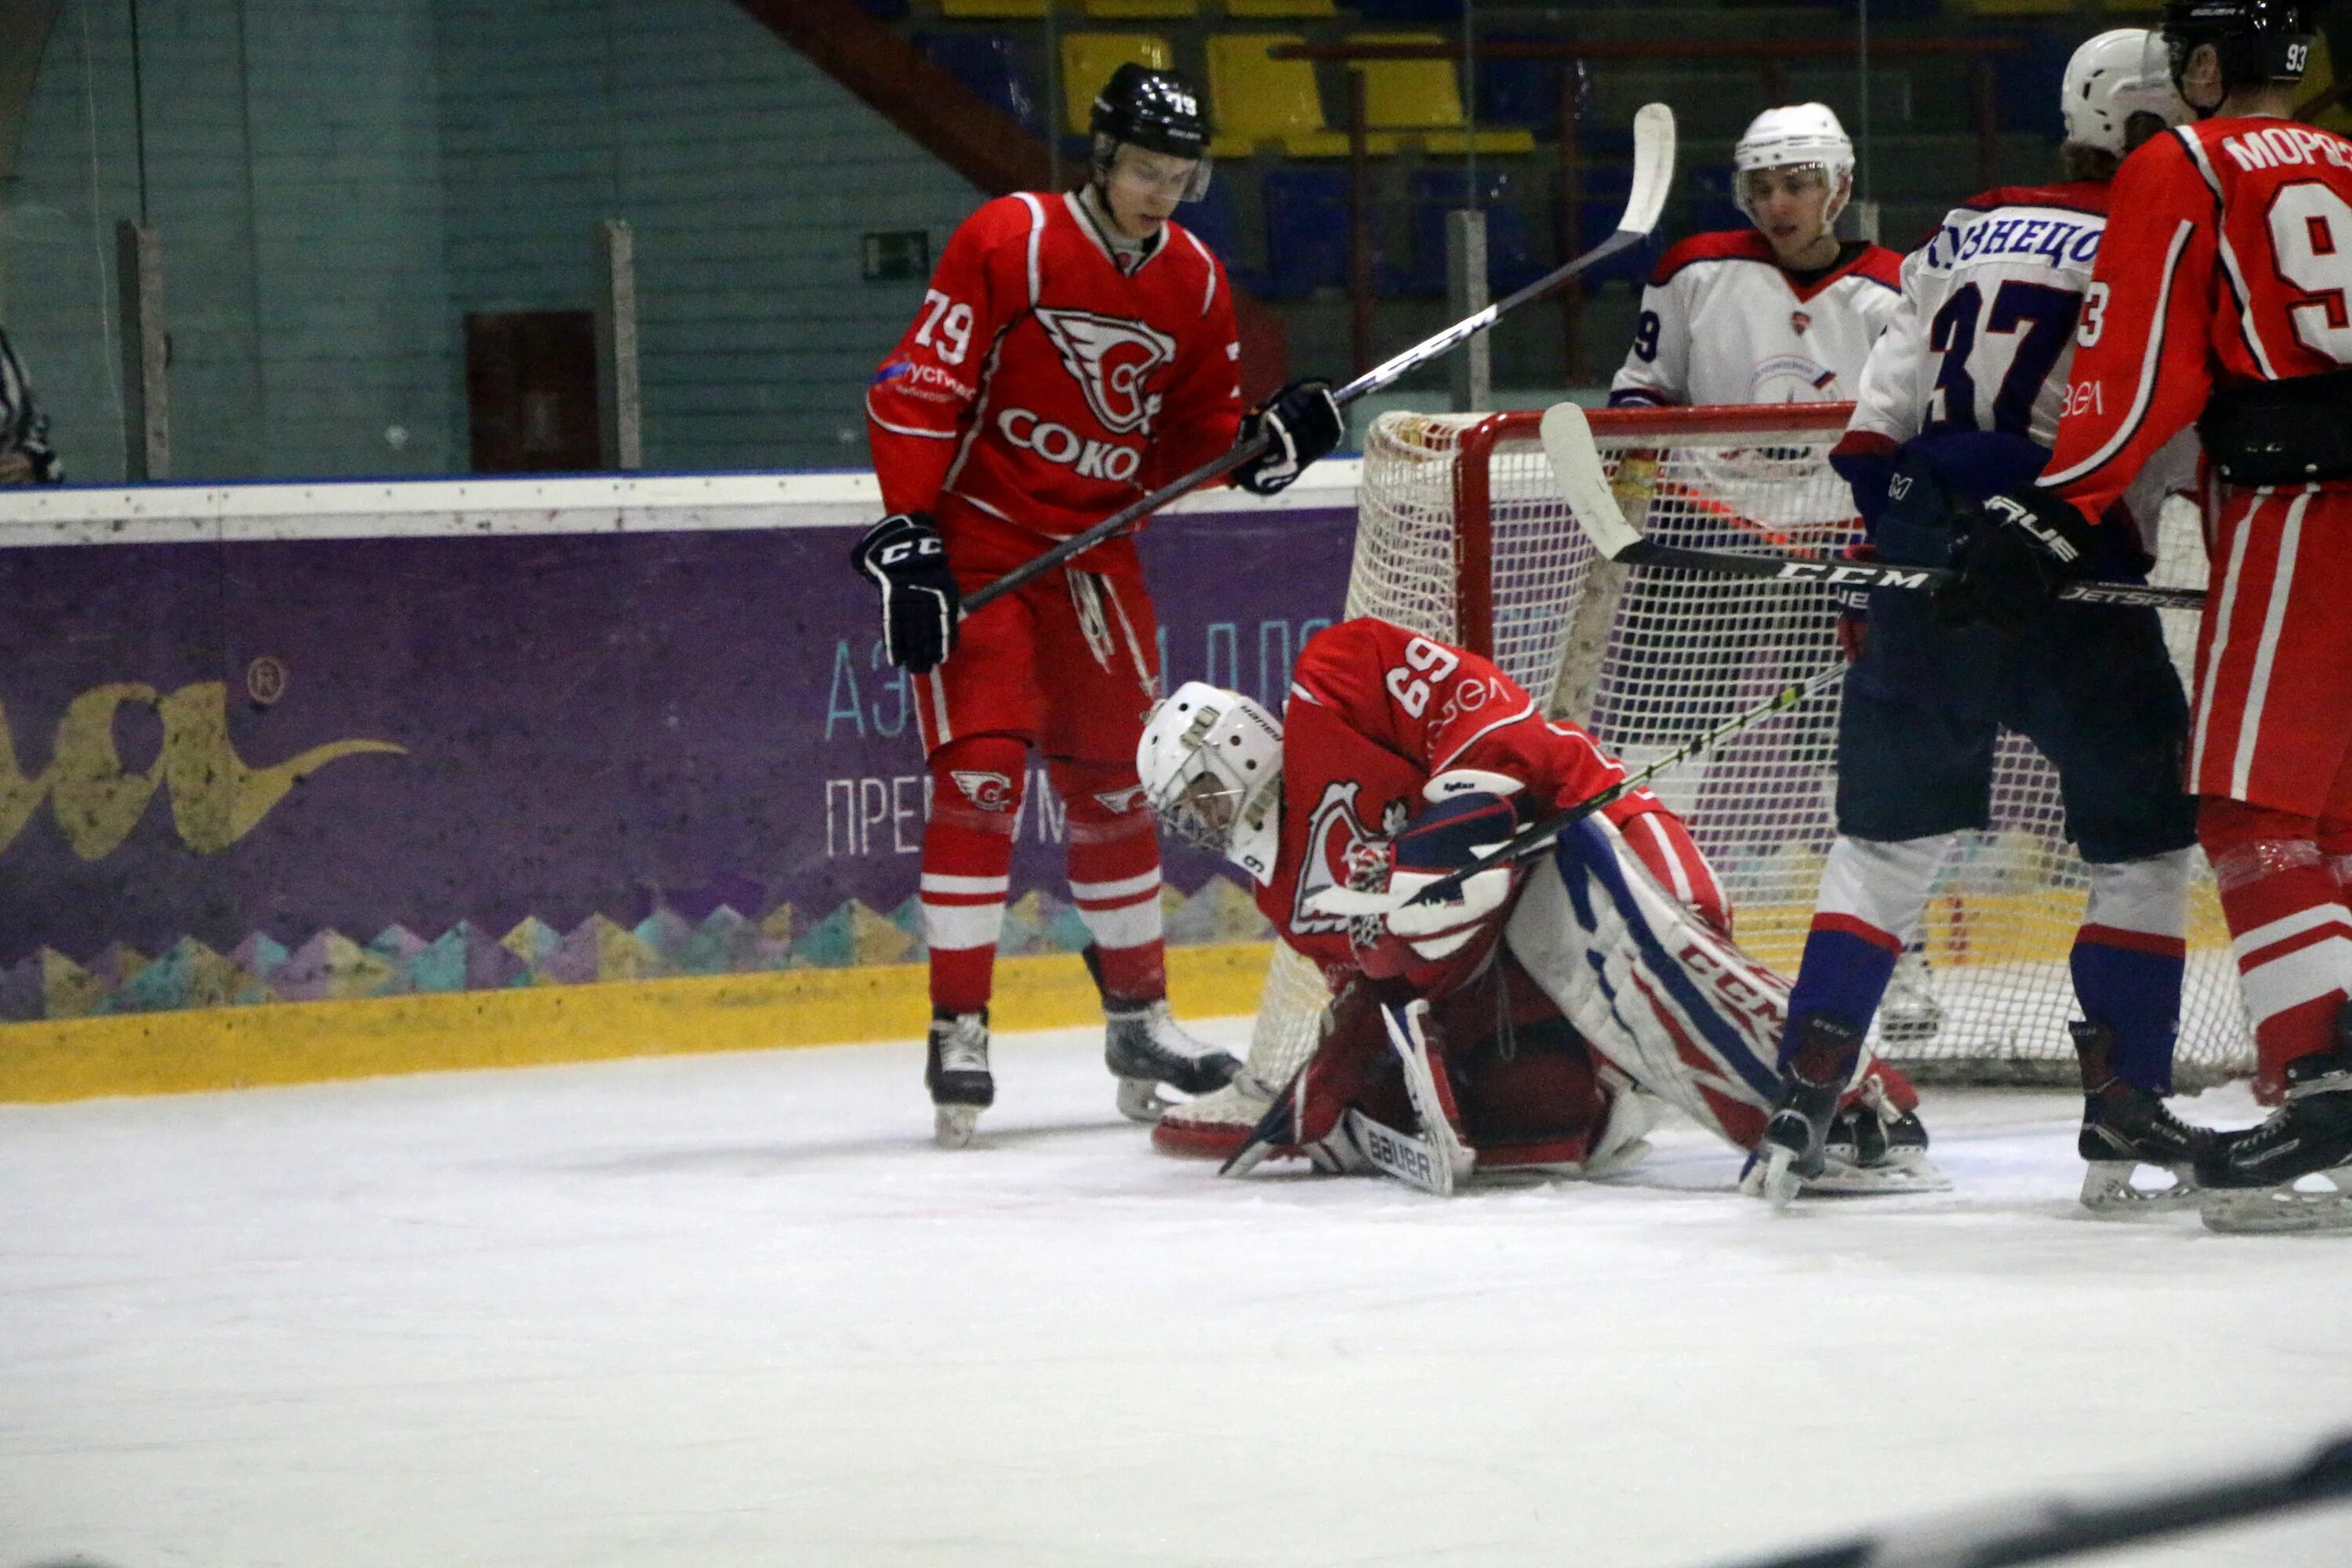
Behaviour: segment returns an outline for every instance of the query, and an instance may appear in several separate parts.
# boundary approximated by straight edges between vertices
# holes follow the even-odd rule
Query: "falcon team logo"
[[[1145,428],[1159,410],[1160,396],[1147,394],[1144,387],[1153,371],[1173,360],[1176,347],[1173,340],[1134,321],[1101,316],[1087,311],[1040,308],[1034,312],[1068,371],[1080,384],[1092,412],[1107,428],[1123,435]]]
[[[982,811],[1002,812],[1012,809],[1014,800],[1013,781],[1005,775],[993,772],[971,770],[951,770],[950,776],[959,790],[974,806]]]
[[[1335,888],[1363,888],[1387,868],[1386,842],[1369,832],[1357,814],[1355,803],[1360,785],[1356,780],[1330,783],[1310,818],[1305,845],[1306,859],[1295,893],[1291,929],[1300,934],[1349,931],[1351,918],[1310,912],[1309,904],[1319,892]]]

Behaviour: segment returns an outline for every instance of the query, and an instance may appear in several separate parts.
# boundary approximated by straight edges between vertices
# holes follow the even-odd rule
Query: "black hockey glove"
[[[1956,622],[1983,621],[2013,632],[2056,601],[2063,587],[2091,575],[2098,542],[2093,526],[2077,509],[2046,489],[2028,489],[2014,493],[1990,495],[1954,553],[1953,563],[1961,576],[1937,596],[1944,609]]]
[[[1238,439],[1244,444],[1263,435],[1273,440],[1270,451],[1234,470],[1234,483],[1261,497],[1276,493],[1295,480],[1307,466],[1335,449],[1345,433],[1345,423],[1327,381],[1301,380],[1291,383],[1274,398],[1248,412],[1242,421]]]
[[[918,675],[927,673],[944,660],[956,647],[961,593],[950,568],[943,541],[929,514],[912,511],[885,517],[864,535],[853,551],[853,564],[877,585],[881,595],[886,654],[890,662]]]

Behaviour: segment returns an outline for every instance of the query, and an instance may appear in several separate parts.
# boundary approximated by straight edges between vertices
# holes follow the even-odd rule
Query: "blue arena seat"
[[[1350,222],[1348,178],[1343,171],[1327,168],[1285,168],[1269,171],[1263,180],[1268,256],[1267,292],[1274,297],[1295,298],[1309,295],[1320,289],[1343,289],[1347,286]]]
[[[914,40],[923,54],[990,104],[1033,134],[1045,135],[1047,123],[1046,107],[1016,40],[1010,35],[982,31],[919,33]]]
[[[1446,215],[1465,205],[1468,183],[1458,169],[1422,169],[1412,175],[1409,218],[1412,249],[1407,266],[1381,268],[1382,293],[1434,296],[1444,293],[1446,276]],[[1478,180],[1479,205],[1487,218],[1488,288],[1495,298],[1517,289],[1549,269],[1538,260],[1527,212],[1517,200],[1517,185],[1507,171],[1485,171]]]

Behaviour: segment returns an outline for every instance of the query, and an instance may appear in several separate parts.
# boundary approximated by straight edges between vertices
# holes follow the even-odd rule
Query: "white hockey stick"
[[[1580,274],[1646,239],[1656,226],[1673,181],[1676,132],[1672,111],[1660,102],[1639,109],[1633,119],[1633,160],[1630,195],[1616,229],[1598,246],[1497,301],[1443,330],[1332,391],[1333,401],[1342,408],[1458,346],[1521,306],[1549,295]],[[1270,437],[1235,446],[963,597],[961,609],[967,615],[1129,528],[1181,496],[1222,478],[1271,449]]]
[[[1540,427],[1545,454],[1579,526],[1603,557],[1633,566],[1672,566],[1709,573],[1856,588],[1885,587],[1931,592],[1957,582],[1960,574],[1953,569],[1689,548],[1660,544],[1644,538],[1626,521],[1611,490],[1583,410],[1573,403],[1561,403],[1546,411]],[[2077,602],[2201,610],[2207,598],[2203,590],[2105,582],[2076,582],[2061,588],[2058,597]]]

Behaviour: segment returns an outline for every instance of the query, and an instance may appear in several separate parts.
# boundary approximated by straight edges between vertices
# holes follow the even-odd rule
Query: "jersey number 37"
[[[2008,338],[2013,345],[1990,409],[1992,430],[2017,435],[2030,434],[2033,405],[2074,333],[2081,296],[2070,290],[2011,279],[2000,284],[1987,312],[1984,292],[1972,281],[1955,291],[1933,318],[1928,347],[1942,356],[1925,426],[1927,430],[1979,430],[1978,377],[1997,365],[1995,339]]]

